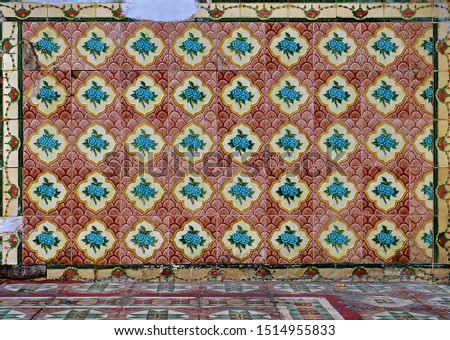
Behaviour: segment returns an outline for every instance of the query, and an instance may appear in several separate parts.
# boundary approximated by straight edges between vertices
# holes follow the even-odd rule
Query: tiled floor
[[[422,320],[441,319],[450,319],[450,285],[406,282],[392,283],[347,283],[343,286],[333,283],[311,282],[211,282],[182,283],[166,282],[71,282],[48,281],[36,282],[11,282],[0,283],[0,319],[191,319],[255,319],[266,320],[270,319],[319,320],[342,319],[372,319],[383,320],[418,319]]]

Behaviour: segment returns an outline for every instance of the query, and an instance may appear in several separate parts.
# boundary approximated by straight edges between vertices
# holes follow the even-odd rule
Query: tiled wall
[[[273,14],[261,15],[262,9],[254,4],[205,4],[193,22],[171,23],[129,22],[114,14],[119,5],[85,7],[88,14],[71,20],[69,7],[43,6],[24,20],[11,19],[2,26],[4,57],[3,66],[3,162],[3,216],[24,215],[22,264],[79,265],[206,264],[215,265],[244,264],[270,265],[379,264],[427,265],[448,262],[447,196],[448,91],[446,87],[447,22],[436,23],[434,12],[444,12],[445,4],[425,7],[430,16],[420,15],[420,8],[409,18],[404,4],[365,4],[366,16],[350,4],[313,4],[319,14],[334,11],[334,20],[324,21],[301,4],[267,3]],[[40,68],[30,70],[30,64],[19,62],[30,47],[16,42],[23,39],[33,44]],[[375,20],[380,10],[386,19]]]

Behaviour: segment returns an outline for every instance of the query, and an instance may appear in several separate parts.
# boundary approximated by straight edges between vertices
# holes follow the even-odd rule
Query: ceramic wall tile
[[[8,21],[2,24],[2,108],[1,112],[2,148],[2,216],[24,215],[22,258],[24,264],[97,265],[110,266],[188,264],[216,265],[255,264],[266,266],[302,264],[313,266],[298,272],[299,276],[320,271],[312,265],[414,264],[449,263],[448,204],[448,47],[445,21],[433,25],[433,15],[445,9],[434,4],[370,3],[216,3],[202,5],[192,21],[169,23],[124,20],[121,4],[31,5],[1,4]],[[185,267],[172,275],[188,280],[200,276]],[[230,277],[260,277],[254,273],[230,273]],[[98,278],[111,276],[109,267],[98,274]],[[34,49],[35,58],[26,55]],[[148,275],[137,271],[135,277]]]

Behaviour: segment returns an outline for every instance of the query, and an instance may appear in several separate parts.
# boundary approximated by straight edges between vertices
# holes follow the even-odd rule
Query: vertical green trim
[[[3,81],[2,61],[0,61],[1,65],[0,70],[0,76],[2,80],[0,88],[0,99],[1,97],[0,106],[0,146],[3,150],[3,99]],[[3,152],[1,152],[0,167],[2,169],[0,172],[0,217],[3,216]],[[3,40],[3,25],[4,24],[0,23],[0,42],[4,41]]]
[[[22,209],[23,192],[22,179],[23,155],[23,92],[23,79],[22,50],[23,46],[22,41],[22,22],[18,22],[18,30],[17,34],[18,46],[18,58],[17,62],[18,76],[18,85],[20,93],[20,98],[18,104],[19,131],[19,137],[20,143],[18,165],[19,169],[18,170],[19,177],[18,178],[18,186],[20,189],[20,194],[18,198],[18,216],[21,216],[23,212]]]
[[[438,222],[439,222],[438,215],[438,198],[436,192],[438,185],[438,172],[439,168],[438,159],[438,151],[435,144],[438,138],[438,105],[436,95],[437,90],[438,86],[438,66],[438,57],[437,53],[436,44],[438,40],[438,24],[434,22],[433,27],[433,41],[434,45],[433,52],[433,93],[435,94],[433,97],[433,165],[434,163],[433,172],[433,187],[434,191],[433,200],[433,236],[434,240],[433,245],[433,262],[437,263],[439,258],[438,255],[439,249],[436,241],[439,229]]]

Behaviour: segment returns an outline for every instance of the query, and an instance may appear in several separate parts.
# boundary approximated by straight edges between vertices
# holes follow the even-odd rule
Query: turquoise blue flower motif
[[[431,182],[428,183],[430,184],[425,184],[423,185],[421,190],[428,198],[428,200],[432,200],[433,198],[434,192],[433,183]]]
[[[193,177],[189,177],[189,181],[180,191],[183,197],[187,197],[191,202],[193,204],[200,198],[204,198],[205,193],[205,189],[201,188],[200,186],[200,182],[195,181]]]
[[[44,129],[44,134],[38,138],[36,142],[33,144],[44,151],[47,156],[55,150],[59,150],[60,145],[62,144],[54,138],[55,135],[50,133],[47,129]]]
[[[432,56],[434,51],[434,42],[432,37],[431,37],[427,40],[423,39],[421,46],[427,52],[429,56]]]
[[[295,248],[296,246],[300,246],[300,245],[303,240],[295,234],[295,231],[291,229],[288,225],[286,225],[285,230],[276,240],[279,244],[284,246],[288,251],[289,252]]]
[[[397,196],[399,192],[397,188],[392,187],[392,182],[388,181],[383,175],[382,180],[382,182],[378,184],[372,192],[377,196],[379,196],[384,202],[385,203],[393,197]]]
[[[252,150],[254,146],[254,142],[249,139],[248,140],[248,135],[243,133],[241,129],[237,129],[237,135],[232,138],[228,143],[229,146],[233,148],[241,155],[249,150]]]
[[[350,47],[348,44],[343,41],[343,37],[340,37],[335,31],[333,34],[333,38],[327,42],[326,43],[324,47],[325,49],[329,51],[337,58],[343,55],[342,54],[342,53],[346,53],[349,51]]]
[[[344,197],[348,197],[350,193],[350,190],[344,186],[345,183],[341,181],[336,177],[333,178],[333,183],[329,186],[328,186],[324,192],[329,196],[330,196],[338,203],[343,200]]]
[[[91,183],[81,192],[89,198],[94,201],[94,205],[95,204],[108,196],[109,192],[108,190],[102,187],[103,183],[98,181],[94,176]]]
[[[344,138],[344,134],[339,132],[337,129],[333,129],[333,135],[327,138],[324,144],[333,151],[337,153],[342,152],[350,147],[350,143],[348,140]]]
[[[328,244],[329,244],[338,251],[349,244],[350,240],[349,236],[344,235],[344,230],[339,228],[335,225],[333,229],[324,239],[324,241]]]
[[[150,248],[150,247],[155,245],[156,241],[155,237],[152,236],[150,231],[146,230],[144,226],[140,226],[139,229],[138,233],[137,233],[131,238],[131,242],[135,245],[137,246],[144,252]]]
[[[39,90],[39,94],[37,95],[37,99],[39,100],[48,108],[49,105],[52,105],[53,101],[55,101],[59,99],[61,95],[56,91],[54,90],[54,86],[51,85],[46,81],[44,79],[42,85]]]
[[[429,87],[424,90],[421,94],[421,97],[426,101],[430,103],[432,103],[433,97],[434,97],[433,84],[431,83]]]
[[[85,236],[82,240],[83,242],[96,252],[98,249],[99,251],[101,247],[106,246],[109,241],[106,237],[103,236],[101,231],[99,230],[94,226],[92,226],[92,231],[86,235]]]
[[[155,198],[157,193],[158,193],[155,189],[151,187],[151,182],[147,181],[142,176],[140,179],[140,183],[134,187],[131,193],[145,204],[146,202],[150,201],[150,198]]]
[[[192,129],[189,129],[189,133],[186,137],[185,136],[180,144],[180,145],[188,150],[192,155],[200,150],[203,150],[206,144],[204,141],[199,138],[200,134],[195,133]]]
[[[204,52],[205,48],[204,44],[199,41],[199,37],[195,37],[190,31],[189,36],[189,38],[183,41],[179,48],[188,54],[192,59],[200,53]]]
[[[232,234],[228,240],[231,244],[237,248],[241,252],[247,247],[252,245],[254,241],[252,237],[248,235],[248,230],[244,230],[239,224],[236,231]]]
[[[103,139],[103,135],[98,133],[94,128],[92,131],[92,135],[85,139],[83,143],[84,146],[94,153],[95,157],[96,156],[102,152],[102,151],[107,149],[110,144],[109,142]]]
[[[424,232],[421,238],[421,239],[429,246],[427,247],[431,249],[433,244],[433,235],[432,231],[428,231],[430,232]]]
[[[199,90],[199,86],[194,84],[191,80],[189,83],[188,87],[184,89],[180,95],[181,98],[186,101],[190,104],[193,109],[195,105],[199,103],[197,102],[203,102],[206,97],[205,93]]]
[[[295,38],[290,35],[289,33],[285,32],[283,40],[280,41],[276,46],[277,49],[281,52],[289,59],[296,53],[299,53],[302,47],[301,45],[295,42]]]
[[[375,243],[381,247],[382,247],[385,252],[392,246],[396,246],[399,240],[396,236],[392,235],[392,230],[388,230],[386,226],[382,224],[382,230],[372,239]]]
[[[131,46],[132,49],[134,50],[144,58],[150,55],[150,53],[155,53],[158,47],[152,42],[150,37],[142,32],[140,32],[140,36],[139,39],[135,40]]]
[[[146,130],[142,129],[140,131],[140,135],[135,138],[132,143],[132,147],[133,146],[138,149],[140,153],[145,154],[149,152],[151,150],[155,150],[158,144],[154,139],[152,139],[150,134],[144,131]]]
[[[388,37],[384,32],[381,33],[381,37],[380,39],[376,41],[372,47],[373,48],[377,51],[386,59],[387,56],[390,56],[391,53],[395,53],[398,49],[398,45],[392,42],[392,37]]]
[[[245,202],[247,198],[252,198],[254,193],[254,190],[248,187],[248,182],[244,182],[239,176],[237,179],[237,183],[232,186],[228,192],[231,196],[238,200],[241,206],[244,200]]]
[[[350,94],[346,91],[344,90],[344,86],[339,84],[337,81],[333,81],[333,86],[326,91],[324,95],[327,99],[331,100],[333,104],[335,104],[336,107],[343,103],[343,101],[348,101],[350,97]]]
[[[98,83],[94,81],[92,81],[91,87],[85,91],[82,96],[87,100],[94,105],[95,108],[103,102],[108,100],[109,96],[106,92],[102,90],[102,86],[98,85]]]
[[[289,157],[291,154],[295,149],[299,150],[303,144],[297,139],[295,134],[291,133],[292,132],[288,129],[285,130],[285,135],[280,138],[276,143],[276,144],[286,152],[287,152]]]
[[[284,87],[279,90],[276,94],[276,98],[277,97],[290,107],[290,105],[293,105],[296,101],[300,101],[302,94],[295,90],[296,87],[289,82],[290,81],[285,81],[285,83]]]
[[[54,232],[49,230],[48,227],[44,226],[42,231],[33,241],[36,245],[40,246],[46,253],[54,247],[58,246],[60,242],[60,238],[53,236]]]
[[[226,47],[229,49],[237,55],[240,59],[248,53],[251,53],[254,48],[252,44],[248,42],[248,38],[244,37],[239,31],[237,34],[237,38],[231,41],[231,43]]]
[[[433,137],[432,133],[430,134],[424,138],[420,144],[421,145],[429,151],[431,151],[433,146]]]
[[[103,41],[102,43],[102,38],[98,36],[95,32],[92,32],[92,35],[90,39],[85,42],[82,46],[85,50],[91,54],[95,59],[103,53],[107,52],[109,48]]]
[[[199,235],[199,231],[194,229],[190,224],[189,227],[188,232],[181,236],[180,241],[182,244],[187,246],[191,251],[192,252],[200,246],[202,246],[205,244],[206,240],[204,237]]]
[[[288,178],[286,178],[285,182],[282,184],[276,192],[277,194],[286,200],[287,200],[288,204],[289,204],[296,199],[294,198],[299,198],[302,194],[304,192],[295,186],[297,185]]]
[[[244,105],[245,105],[247,101],[251,101],[254,97],[253,93],[252,93],[247,90],[248,86],[244,86],[239,80],[236,87],[230,91],[227,96],[238,104],[241,109],[243,104]]]
[[[54,183],[49,181],[45,176],[43,179],[43,183],[38,186],[34,192],[39,198],[43,199],[46,204],[47,204],[52,201],[53,198],[57,198],[60,194],[60,190],[56,188],[54,188]]]
[[[149,101],[155,101],[158,96],[154,91],[152,91],[150,86],[148,85],[143,81],[141,81],[139,87],[131,94],[132,98],[133,98],[139,102],[139,103],[145,107],[151,102]]]
[[[382,128],[382,133],[378,136],[375,139],[372,143],[374,145],[380,149],[385,154],[391,151],[391,149],[397,149],[399,142],[393,138],[391,133],[388,133],[386,129]]]
[[[373,97],[378,100],[386,107],[387,104],[390,104],[391,100],[396,100],[398,96],[396,92],[392,90],[392,85],[388,85],[383,79],[381,82],[381,86],[375,90],[372,94]]]
[[[44,55],[46,59],[53,56],[53,53],[55,53],[59,52],[60,46],[56,43],[54,42],[54,38],[49,36],[46,32],[43,32],[42,37],[37,43],[35,46],[35,49]]]

